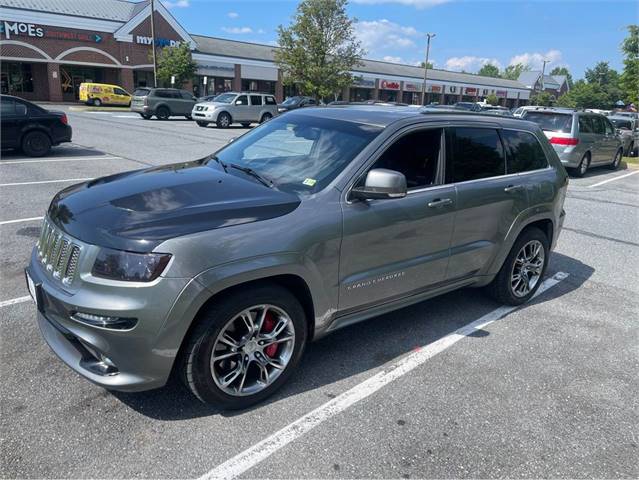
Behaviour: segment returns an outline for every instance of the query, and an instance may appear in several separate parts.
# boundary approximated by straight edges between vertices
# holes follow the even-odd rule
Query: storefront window
[[[2,62],[0,78],[1,90],[1,94],[11,94],[28,92],[30,93],[34,91],[33,83],[32,70],[31,64]]]
[[[373,95],[373,89],[361,88],[350,88],[350,97],[349,101],[356,102],[364,101],[372,99]]]
[[[275,81],[256,80],[244,79],[242,81],[242,91],[252,91],[256,92],[265,93],[275,94]]]
[[[134,70],[134,83],[135,87],[152,87],[154,84],[154,79],[153,72],[151,71],[138,70]]]
[[[389,90],[380,90],[379,93],[379,99],[383,101],[392,102],[398,101],[397,100],[398,91]]]

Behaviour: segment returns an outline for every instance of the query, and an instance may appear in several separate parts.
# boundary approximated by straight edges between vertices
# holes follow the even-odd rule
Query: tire
[[[629,149],[628,156],[633,157],[637,156],[638,152],[639,149],[635,145],[633,141],[629,147]]]
[[[584,176],[588,169],[591,161],[589,153],[586,153],[582,158],[580,163],[578,167],[571,170],[572,175],[575,177],[580,178]]]
[[[231,125],[232,121],[231,117],[227,112],[223,112],[219,114],[217,119],[216,124],[218,128],[227,128]]]
[[[160,120],[165,120],[169,119],[170,115],[170,111],[168,107],[162,106],[161,106],[157,108],[155,113],[156,117]]]
[[[242,127],[247,128],[249,128],[251,124],[249,123],[245,123],[247,122],[243,123],[242,124],[241,123]]]
[[[304,310],[297,299],[287,289],[277,286],[266,285],[254,288],[249,292],[239,291],[220,300],[204,311],[196,321],[198,322],[186,341],[179,364],[185,385],[200,401],[225,409],[243,409],[261,401],[271,395],[286,382],[301,359],[306,343],[307,322]],[[248,338],[247,322],[239,321],[239,314],[252,307],[256,308],[269,305],[269,315],[279,315],[275,309],[286,314],[269,321],[276,324],[275,329],[283,318],[287,318],[287,326],[275,338],[290,338],[287,342],[278,343],[274,354],[266,353],[272,346],[260,347],[250,339],[235,350],[225,341],[220,341],[220,337],[226,332],[226,339]],[[272,367],[269,374],[269,364],[261,364],[259,358],[281,364],[285,361],[271,355],[277,355],[287,358],[283,369]],[[217,361],[211,369],[211,358],[214,351],[227,357]],[[268,382],[269,375],[274,375],[271,383],[265,387],[259,380],[263,378]],[[223,383],[233,374],[237,375],[224,388]],[[239,325],[239,330],[228,330],[229,325]],[[262,315],[257,312],[249,318],[256,320]],[[291,339],[290,327],[294,333]],[[261,375],[265,369],[266,376]],[[237,374],[238,368],[242,373]]]
[[[525,228],[516,241],[495,279],[487,287],[488,293],[498,302],[508,305],[520,305],[528,301],[535,293],[542,282],[549,259],[549,240],[541,230],[535,227]],[[543,258],[539,257],[534,261],[535,267],[528,270],[528,262],[523,268],[520,257],[525,248],[529,249],[533,246],[539,246]],[[513,284],[518,268],[521,282]],[[524,267],[527,272],[534,271],[533,275],[522,273]],[[521,284],[526,281],[528,285]],[[524,291],[524,285],[528,290]],[[518,286],[521,290],[517,290]]]
[[[190,115],[185,115],[185,118],[188,120],[192,120],[192,116],[189,114]]]
[[[140,115],[143,119],[148,120],[152,118],[152,114],[140,113]]]
[[[196,121],[196,124],[201,127],[206,127],[208,126],[208,122],[202,121]]]
[[[33,157],[40,157],[48,154],[51,149],[51,141],[48,135],[41,131],[32,131],[25,134],[21,143],[22,151],[27,155]]]
[[[96,99],[93,99],[93,105],[97,107],[100,107],[102,105],[102,101],[98,98],[94,98]]]
[[[272,117],[273,119],[273,115],[267,112],[263,114],[260,120],[260,123],[263,123],[269,121]]]
[[[612,163],[608,165],[608,168],[612,170],[616,170],[619,168],[623,155],[623,151],[624,150],[620,149],[616,152],[614,159]]]

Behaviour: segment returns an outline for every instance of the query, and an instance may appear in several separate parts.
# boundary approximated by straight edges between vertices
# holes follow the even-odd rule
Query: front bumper
[[[210,122],[217,122],[217,117],[219,112],[216,110],[200,111],[193,109],[191,115],[194,120]]]
[[[189,301],[188,279],[172,278],[161,278],[150,287],[116,287],[83,283],[82,287],[72,294],[63,290],[44,271],[34,250],[27,272],[35,284],[38,301],[37,321],[45,341],[59,358],[75,371],[94,383],[108,389],[127,391],[143,391],[163,386],[168,379],[185,331],[192,319],[183,316],[177,319],[171,317],[178,298],[185,302]],[[72,314],[77,311],[106,316],[115,316],[138,319],[135,327],[129,330],[116,330],[92,326],[73,319]],[[164,328],[168,324],[183,324],[187,325],[177,330]]]

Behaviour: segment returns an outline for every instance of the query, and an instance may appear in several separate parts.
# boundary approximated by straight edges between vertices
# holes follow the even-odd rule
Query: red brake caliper
[[[262,333],[268,333],[272,332],[276,325],[276,322],[271,313],[267,311],[263,324],[262,329]],[[278,344],[271,344],[264,349],[264,353],[268,356],[272,358],[276,355],[278,348]]]

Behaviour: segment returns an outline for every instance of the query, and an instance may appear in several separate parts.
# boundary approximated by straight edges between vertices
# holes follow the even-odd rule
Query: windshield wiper
[[[257,179],[261,183],[266,186],[270,188],[274,188],[274,184],[273,181],[258,173],[254,170],[250,168],[231,163],[229,166],[236,169],[241,171]]]
[[[225,173],[228,173],[228,170],[227,165],[216,156],[212,155],[209,160],[213,160],[217,162],[223,169]]]

